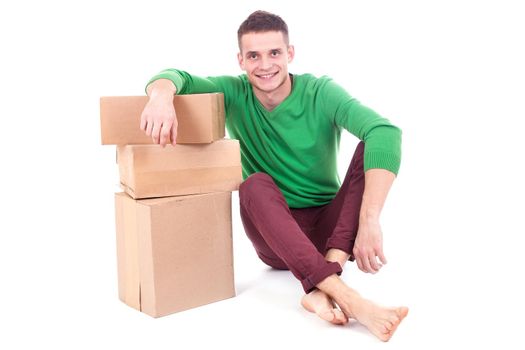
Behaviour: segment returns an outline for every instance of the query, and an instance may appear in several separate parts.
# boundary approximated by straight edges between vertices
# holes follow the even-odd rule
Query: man
[[[387,120],[362,105],[327,77],[316,78],[309,74],[293,75],[288,73],[288,64],[294,59],[294,48],[289,42],[287,25],[280,17],[263,11],[256,11],[243,22],[238,30],[239,64],[246,74],[238,77],[225,76],[201,78],[179,70],[169,69],[152,78],[146,89],[150,98],[142,114],[141,129],[163,146],[170,142],[175,146],[177,121],[172,102],[174,94],[224,92],[226,115],[226,125],[231,137],[240,140],[244,181],[239,188],[241,216],[245,230],[261,260],[274,268],[290,270],[301,282],[306,293],[301,302],[307,310],[334,324],[346,324],[349,318],[357,319],[382,341],[388,341],[408,311],[407,307],[385,308],[363,298],[339,278],[346,260],[355,260],[363,272],[377,273],[386,261],[383,252],[379,215],[400,163],[401,131]],[[339,181],[336,164],[341,128],[345,128],[363,141],[358,145],[342,186]]]

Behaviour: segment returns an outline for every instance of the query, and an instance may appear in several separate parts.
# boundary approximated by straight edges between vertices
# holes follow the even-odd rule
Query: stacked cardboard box
[[[174,101],[178,123],[177,145],[163,147],[156,145],[139,129],[141,113],[147,101],[147,97],[102,97],[100,102],[101,114],[102,144],[117,144],[117,159],[123,193],[115,193],[119,298],[128,305],[154,317],[158,317],[235,296],[233,273],[231,191],[237,190],[242,180],[239,143],[235,140],[224,139],[224,107],[222,94],[176,95]]]

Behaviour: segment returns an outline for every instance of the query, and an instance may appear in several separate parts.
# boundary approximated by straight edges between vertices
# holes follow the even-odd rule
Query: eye
[[[275,57],[279,55],[280,53],[280,51],[278,50],[272,50],[271,53],[272,56]]]
[[[248,58],[254,60],[258,58],[258,57],[257,53],[250,53],[248,56]]]

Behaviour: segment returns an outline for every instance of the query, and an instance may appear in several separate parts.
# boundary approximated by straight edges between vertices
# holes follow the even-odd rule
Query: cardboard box
[[[177,117],[178,125],[177,143],[210,143],[225,137],[225,119],[223,94],[217,93],[208,94],[176,95],[173,100]],[[119,97],[100,97],[101,139],[103,145],[112,144],[118,145],[133,144],[153,144],[152,138],[146,135],[140,128],[141,114],[149,98],[145,96],[123,96]]]
[[[208,194],[162,198],[139,200],[134,200],[124,193],[115,193],[118,274],[119,298],[128,305],[153,317],[158,317],[221,300],[235,296],[233,268],[231,206],[231,192],[221,192]]]
[[[209,144],[168,146],[164,148],[158,145],[133,145],[117,146],[117,159],[119,168],[121,188],[135,199],[217,192],[237,191],[242,179],[239,141],[223,139]]]

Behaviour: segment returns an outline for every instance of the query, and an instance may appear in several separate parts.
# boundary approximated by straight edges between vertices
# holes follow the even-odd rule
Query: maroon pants
[[[311,292],[320,281],[333,274],[341,274],[342,268],[339,263],[327,261],[324,256],[329,249],[336,248],[351,254],[358,228],[360,210],[364,188],[364,170],[363,163],[364,143],[360,142],[357,147],[342,185],[334,199],[328,205],[306,208],[289,208],[282,193],[270,176],[264,173],[251,174],[239,187],[241,217],[246,233],[261,260],[271,267],[290,270],[296,278],[300,280],[306,293]]]

